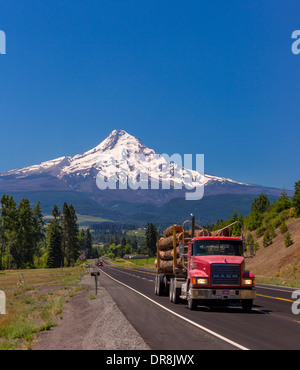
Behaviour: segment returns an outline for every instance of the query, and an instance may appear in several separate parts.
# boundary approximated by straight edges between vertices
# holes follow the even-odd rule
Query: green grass
[[[154,263],[156,259],[154,256],[153,258],[145,259],[125,259],[117,258],[112,262],[118,265],[120,265],[128,267],[133,266],[138,267],[142,267],[155,268],[155,267]]]

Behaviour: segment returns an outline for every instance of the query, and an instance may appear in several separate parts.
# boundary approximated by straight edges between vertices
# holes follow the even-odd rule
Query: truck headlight
[[[242,281],[242,285],[249,286],[255,285],[255,279],[251,278],[243,278]]]
[[[193,279],[192,277],[192,284],[195,285],[208,285],[208,278],[198,278],[194,277]]]

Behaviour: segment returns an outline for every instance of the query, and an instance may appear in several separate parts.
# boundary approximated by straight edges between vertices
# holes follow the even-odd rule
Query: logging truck
[[[237,221],[228,226],[213,233],[195,224],[195,218],[192,214],[192,219],[185,221],[181,227],[176,229],[179,225],[173,225],[165,231],[166,237],[157,241],[157,258],[156,262],[157,272],[155,280],[155,294],[159,296],[169,296],[170,301],[175,304],[186,301],[190,310],[195,310],[198,305],[226,305],[234,303],[241,304],[243,311],[248,312],[252,310],[253,302],[256,296],[255,277],[253,273],[245,269],[245,262],[243,238],[232,236],[231,228],[240,221]],[[249,257],[254,257],[252,252]]]

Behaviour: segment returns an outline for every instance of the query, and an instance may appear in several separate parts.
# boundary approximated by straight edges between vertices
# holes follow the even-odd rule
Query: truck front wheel
[[[243,312],[250,312],[252,309],[253,303],[253,299],[244,299],[246,300],[242,300],[242,308]]]
[[[189,289],[188,294],[187,300],[188,304],[188,308],[191,310],[196,310],[197,306],[197,300],[192,298],[191,296],[191,292]]]

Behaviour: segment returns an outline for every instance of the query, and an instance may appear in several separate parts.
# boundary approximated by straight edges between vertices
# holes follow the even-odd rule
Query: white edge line
[[[167,308],[148,297],[142,293],[127,285],[114,278],[108,274],[101,270],[101,273],[103,273],[110,278],[115,281],[147,299],[173,315],[178,317],[194,326],[195,326],[204,331],[236,347],[242,350],[249,350],[249,349],[213,331],[186,318]]]

